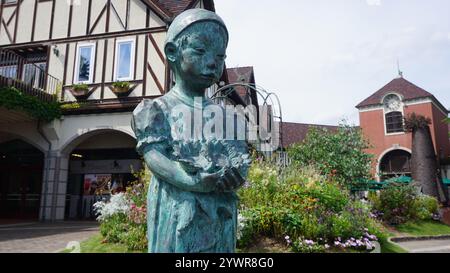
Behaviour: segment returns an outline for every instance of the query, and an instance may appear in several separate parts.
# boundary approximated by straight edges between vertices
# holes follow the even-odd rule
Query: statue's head
[[[176,79],[183,81],[198,90],[203,90],[218,82],[223,73],[226,54],[226,49],[228,42],[228,32],[224,23],[218,15],[212,12],[202,9],[192,9],[182,13],[175,18],[168,31],[165,47],[165,51],[170,67],[174,71]]]

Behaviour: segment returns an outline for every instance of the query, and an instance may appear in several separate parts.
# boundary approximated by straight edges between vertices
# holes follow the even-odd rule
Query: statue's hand
[[[225,170],[223,175],[220,178],[217,184],[217,191],[220,192],[231,192],[236,190],[240,187],[245,183],[245,181],[240,174],[236,168],[232,167],[233,168],[227,169]]]
[[[209,174],[211,173],[205,173],[201,172],[200,174],[199,172],[201,187],[204,188],[205,192],[211,192],[217,189],[217,184],[221,177],[221,173],[218,173],[220,172]]]

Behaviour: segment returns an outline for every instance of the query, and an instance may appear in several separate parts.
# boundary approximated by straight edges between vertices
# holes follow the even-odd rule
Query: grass
[[[411,222],[399,225],[396,228],[397,231],[413,236],[427,236],[446,235],[450,235],[450,226],[448,226],[439,222],[433,221],[421,221],[419,222]]]
[[[430,220],[431,221],[426,221],[410,222],[396,226],[394,229],[394,233],[388,232],[389,237],[398,236],[427,236],[446,235],[450,235],[450,226],[448,226],[439,222]],[[381,253],[407,253],[407,251],[402,248],[398,245],[394,243],[390,242],[386,239],[382,239],[380,242],[381,246]]]
[[[126,246],[119,244],[103,243],[102,235],[98,234],[91,237],[87,240],[82,242],[80,248],[81,246],[81,253],[140,253],[142,252],[134,251],[129,251]],[[67,249],[61,252],[65,253],[69,253],[72,251]]]
[[[381,253],[408,253],[408,251],[407,251],[398,245],[394,243],[390,242],[386,239],[381,239],[383,240],[380,240],[381,249]]]

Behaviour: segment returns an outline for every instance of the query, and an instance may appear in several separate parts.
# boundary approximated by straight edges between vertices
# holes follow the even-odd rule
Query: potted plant
[[[89,86],[86,84],[74,84],[71,88],[70,90],[73,95],[78,99],[80,99],[87,98],[89,95]]]
[[[112,91],[119,97],[128,95],[130,90],[130,83],[125,81],[120,81],[118,82],[114,82],[112,85]]]

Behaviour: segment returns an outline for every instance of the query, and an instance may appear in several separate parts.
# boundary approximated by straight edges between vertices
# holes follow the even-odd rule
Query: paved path
[[[400,246],[407,250],[411,253],[450,253],[450,239],[434,239],[432,240],[419,240],[403,242],[397,242]]]
[[[0,253],[50,253],[59,252],[65,248],[70,241],[78,241],[80,242],[87,239],[91,236],[98,233],[98,224],[95,222],[62,222],[60,223],[26,223],[14,225],[0,225]]]

